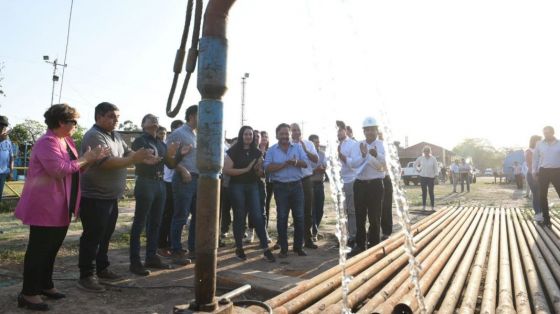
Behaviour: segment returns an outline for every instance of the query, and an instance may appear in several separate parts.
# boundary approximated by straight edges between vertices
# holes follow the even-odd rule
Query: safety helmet
[[[368,127],[379,126],[379,125],[376,119],[371,116],[367,117],[366,117],[363,122],[363,128]]]

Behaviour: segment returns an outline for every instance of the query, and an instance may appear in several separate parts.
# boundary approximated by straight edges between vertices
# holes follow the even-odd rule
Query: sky
[[[560,131],[560,18],[560,3],[555,1],[380,1],[358,0],[238,0],[231,9],[228,27],[228,90],[223,99],[226,137],[235,137],[240,126],[241,76],[250,72],[246,87],[246,122],[255,128],[272,132],[280,122],[300,122],[305,136],[314,133],[332,135],[335,119],[344,120],[354,128],[356,137],[361,138],[361,121],[367,116],[373,116],[389,125],[396,140],[412,145],[423,140],[451,149],[465,138],[485,138],[497,147],[525,147],[531,135],[541,133],[543,125],[551,125]],[[93,1],[75,0],[66,69],[61,100],[77,108],[81,114],[80,125],[88,127],[93,124],[94,106],[103,101],[113,102],[121,109],[121,121],[130,120],[139,125],[144,114],[153,113],[161,118],[160,124],[168,126],[173,119],[165,116],[165,106],[172,78],[175,52],[179,45],[187,0],[149,1],[145,0]],[[0,114],[8,116],[13,124],[29,119],[40,120],[50,104],[53,67],[41,61],[44,54],[63,62],[70,0],[0,0],[0,62],[4,62],[3,83],[7,97],[0,98]],[[195,75],[192,79],[182,111],[199,101]],[[60,85],[56,85],[55,103],[59,98]]]

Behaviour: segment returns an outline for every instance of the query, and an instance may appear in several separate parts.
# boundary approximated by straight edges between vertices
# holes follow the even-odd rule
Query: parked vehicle
[[[484,176],[493,176],[494,174],[494,172],[492,168],[486,168],[484,172]]]
[[[411,182],[412,183],[417,186],[420,182],[420,178],[419,173],[415,166],[414,167],[414,162],[409,162],[406,167],[402,169],[401,177],[405,185],[409,186]],[[439,181],[442,180],[441,176],[441,172],[442,171],[438,170],[438,177],[436,177],[435,184],[439,184]],[[439,169],[441,169],[442,165],[439,161],[438,164]]]

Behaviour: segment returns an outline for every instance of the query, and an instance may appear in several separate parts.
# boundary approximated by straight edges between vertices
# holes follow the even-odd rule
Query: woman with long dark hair
[[[262,173],[262,165],[263,161],[262,154],[253,139],[254,136],[252,127],[244,126],[239,131],[237,143],[232,146],[226,153],[223,172],[231,177],[229,187],[230,200],[234,211],[234,216],[233,227],[236,246],[236,256],[242,260],[246,260],[246,256],[243,249],[243,236],[246,217],[249,214],[254,225],[255,229],[260,241],[260,246],[264,253],[264,258],[271,263],[275,261],[274,257],[268,246],[267,237],[264,219],[260,205],[260,200],[258,184],[259,178]]]

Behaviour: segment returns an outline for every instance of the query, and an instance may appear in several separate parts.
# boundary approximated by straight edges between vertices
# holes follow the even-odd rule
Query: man
[[[309,166],[301,169],[303,176],[302,181],[304,196],[304,239],[305,247],[311,249],[317,249],[317,245],[312,242],[312,233],[313,217],[312,213],[313,203],[313,184],[311,180],[313,173],[313,168]],[[291,129],[292,143],[301,146],[305,156],[304,160],[308,166],[312,163],[316,163],[319,161],[317,152],[312,142],[304,139],[302,137],[301,129],[297,123],[291,123]]]
[[[350,256],[354,256],[362,252],[366,249],[366,220],[369,220],[369,226],[367,234],[368,247],[372,247],[380,242],[380,220],[384,191],[383,182],[386,167],[384,146],[381,141],[377,140],[378,128],[378,122],[372,117],[367,117],[363,123],[363,131],[366,139],[355,146],[351,154],[352,160],[351,166],[356,169],[356,179],[354,185],[354,197],[356,216],[356,244],[350,253]]]
[[[453,193],[457,193],[456,186],[457,188],[457,183],[459,179],[460,174],[459,171],[459,164],[458,166],[459,161],[458,160],[454,160],[454,161],[450,167],[450,179],[452,180],[453,188]]]
[[[81,207],[80,214],[83,230],[80,240],[79,257],[80,278],[77,286],[84,290],[92,292],[102,292],[106,289],[98,283],[98,279],[115,280],[121,277],[109,269],[108,248],[110,239],[114,231],[118,215],[118,201],[122,196],[126,187],[127,167],[138,163],[154,164],[158,161],[151,150],[145,149],[140,149],[135,152],[131,151],[119,133],[115,131],[120,116],[119,109],[113,104],[104,101],[95,107],[95,123],[92,128],[85,133],[82,142],[81,153],[84,154],[91,147],[101,146],[109,148],[111,156],[97,162],[86,169],[81,178]]]
[[[0,202],[2,199],[3,191],[5,183],[11,176],[13,171],[14,163],[14,152],[12,143],[8,137],[9,127],[8,129],[9,124],[7,116],[0,116]]]
[[[337,135],[339,144],[338,147],[338,157],[341,163],[341,168],[340,173],[343,183],[344,204],[343,205],[348,218],[348,246],[353,247],[356,235],[356,219],[354,201],[354,183],[356,174],[354,169],[351,166],[352,161],[351,154],[354,148],[357,144],[357,142],[348,136],[348,129],[343,121],[337,121],[338,132]]]
[[[324,192],[324,184],[325,174],[327,166],[325,153],[320,148],[320,140],[318,135],[313,134],[309,136],[309,140],[313,143],[318,155],[319,159],[317,163],[311,163],[311,167],[313,168],[313,173],[311,180],[313,187],[312,218],[313,216],[312,233],[312,239],[314,242],[318,242],[318,229],[323,216],[324,210],[325,193]]]
[[[517,160],[516,162],[515,160],[513,167],[513,171],[516,183],[517,189],[523,189],[523,171],[522,167]]]
[[[386,168],[385,176],[383,180],[384,191],[383,198],[383,202],[381,216],[381,227],[382,235],[381,240],[383,241],[389,238],[392,233],[393,221],[393,214],[392,210],[393,198],[393,192],[392,181],[387,168]],[[378,132],[378,139],[383,143],[384,139],[383,134],[384,133]]]
[[[467,164],[465,159],[464,158],[461,160],[461,164],[459,167],[460,178],[461,184],[461,192],[464,192],[464,187],[466,181],[467,192],[470,192],[470,178],[471,168],[469,164]]]
[[[434,211],[434,201],[435,203],[434,188],[435,180],[437,180],[439,170],[439,166],[436,158],[432,155],[432,151],[430,146],[425,146],[423,149],[423,155],[418,157],[413,165],[419,174],[420,178],[422,193],[422,200],[423,210],[426,210],[426,201],[428,193],[429,193],[432,211]]]
[[[170,266],[162,262],[156,254],[159,237],[159,230],[166,198],[166,188],[163,180],[164,164],[173,169],[176,164],[177,143],[166,144],[158,138],[159,126],[158,117],[148,113],[142,120],[143,134],[132,143],[132,150],[137,151],[141,149],[153,150],[154,154],[158,161],[155,165],[148,165],[140,163],[135,166],[136,179],[134,192],[135,198],[135,212],[130,234],[130,271],[136,275],[147,276],[151,272],[145,268],[170,269]],[[140,237],[145,225],[146,227],[146,252],[145,265],[142,265],[140,257]]]
[[[174,211],[171,224],[171,229],[170,233],[172,257],[173,263],[180,265],[185,265],[195,258],[195,237],[196,215],[196,197],[199,173],[196,163],[196,155],[197,135],[196,135],[198,116],[198,105],[193,105],[186,109],[185,119],[186,124],[172,132],[168,138],[168,142],[174,142],[180,145],[180,147],[189,147],[189,153],[184,156],[178,165],[172,180],[172,184],[174,201]],[[189,226],[188,245],[188,252],[182,249],[181,236],[183,228],[186,224],[189,213],[191,214],[191,218]]]
[[[306,158],[306,154],[303,150],[301,145],[297,145],[290,142],[290,125],[283,123],[276,128],[276,136],[278,143],[272,146],[267,152],[264,162],[264,168],[270,176],[273,183],[273,187],[277,210],[277,220],[278,240],[281,250],[279,254],[280,259],[288,257],[288,245],[287,232],[289,211],[291,210],[294,223],[294,239],[293,250],[299,256],[305,256],[307,255],[303,248],[304,224],[304,199],[302,181],[303,175],[302,168],[307,168]]]
[[[550,228],[551,224],[547,192],[551,182],[560,197],[560,143],[554,136],[555,132],[553,127],[547,125],[543,130],[544,139],[537,144],[533,155],[532,174],[539,184],[540,200],[543,218],[543,224]]]

